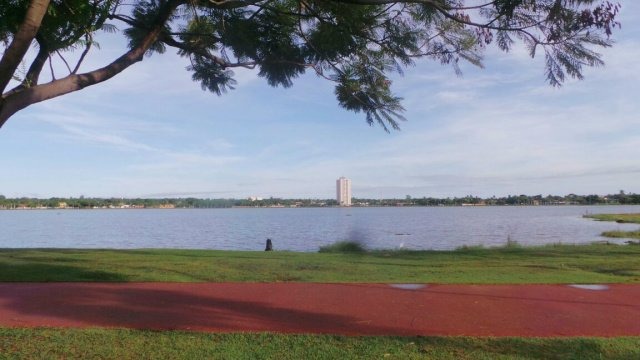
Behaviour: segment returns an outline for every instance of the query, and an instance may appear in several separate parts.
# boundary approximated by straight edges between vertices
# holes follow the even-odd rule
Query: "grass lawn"
[[[452,251],[380,251],[361,253],[314,253],[184,250],[80,250],[8,249],[0,250],[0,281],[114,281],[119,282],[140,281],[197,282],[271,282],[286,281],[309,282],[395,282],[494,284],[557,283],[623,283],[640,282],[640,246],[596,244],[592,245],[558,245],[537,247],[471,248]]]
[[[636,223],[640,224],[640,214],[593,214],[589,215],[585,215],[584,217],[591,218],[601,221],[614,221],[620,223]],[[640,239],[640,230],[635,231],[607,231],[602,233],[601,235],[607,237],[617,238]]]
[[[640,359],[640,338],[481,338],[459,337],[361,337],[260,334],[212,334],[169,331],[159,332],[133,330],[75,329],[0,329],[0,358],[21,358],[62,359],[72,358],[95,359],[177,359],[350,359],[513,359]]]

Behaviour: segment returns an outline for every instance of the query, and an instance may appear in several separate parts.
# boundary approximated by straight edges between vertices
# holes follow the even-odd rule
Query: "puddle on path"
[[[428,285],[422,284],[389,284],[390,287],[406,290],[418,290],[426,287]]]
[[[571,287],[586,290],[604,291],[609,289],[609,285],[595,284],[571,284],[567,286]]]

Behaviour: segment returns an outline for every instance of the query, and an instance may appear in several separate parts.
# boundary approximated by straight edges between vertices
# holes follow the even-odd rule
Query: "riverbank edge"
[[[603,221],[620,223],[631,224],[640,224],[640,213],[624,213],[620,214],[587,214],[582,217],[587,218],[593,219],[596,221]],[[601,236],[606,237],[613,238],[617,238],[636,239],[640,240],[640,229],[635,231],[606,231],[601,233]],[[640,245],[640,241],[636,242],[629,241],[628,244],[633,244]]]

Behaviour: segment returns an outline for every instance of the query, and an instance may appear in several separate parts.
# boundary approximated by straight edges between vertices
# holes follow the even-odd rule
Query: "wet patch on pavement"
[[[406,290],[418,290],[426,287],[428,285],[422,284],[389,284],[389,286],[394,288]]]
[[[571,287],[586,290],[603,291],[608,290],[609,286],[608,285],[598,284],[571,284],[567,286]]]

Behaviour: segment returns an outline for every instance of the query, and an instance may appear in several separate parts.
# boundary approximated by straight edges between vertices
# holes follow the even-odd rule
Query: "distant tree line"
[[[160,199],[144,198],[92,198],[82,196],[78,198],[68,198],[54,197],[46,199],[22,197],[18,198],[10,198],[0,195],[0,209],[75,208],[85,209],[90,208],[220,208],[243,207],[310,207],[333,206],[337,205],[336,200],[298,199],[291,199],[269,198],[260,200],[238,199],[215,199],[185,198],[164,198]]]
[[[78,198],[64,198],[56,197],[45,199],[23,197],[19,198],[10,198],[0,195],[0,209],[72,208],[77,209],[100,208],[220,208],[243,207],[324,207],[337,206],[336,199],[294,199],[270,198],[257,200],[247,199],[221,199],[175,198],[152,199],[146,198],[89,198],[82,196]],[[640,204],[640,194],[628,193],[621,191],[615,194],[603,195],[581,195],[571,194],[563,196],[544,195],[511,195],[504,197],[498,197],[482,198],[470,195],[464,197],[442,198],[425,197],[415,198],[408,195],[401,199],[376,199],[354,198],[352,202],[356,206],[494,206],[553,205],[625,205]]]
[[[489,198],[485,198],[469,195],[464,197],[442,198],[425,197],[419,198],[413,198],[408,195],[403,199],[354,199],[354,203],[359,205],[374,206],[458,206],[471,205],[480,206],[484,205],[489,206],[541,205],[631,205],[640,204],[640,194],[628,193],[621,191],[619,193],[607,195],[581,195],[571,194],[563,196],[551,195],[509,195],[505,197],[499,197],[493,196]]]

